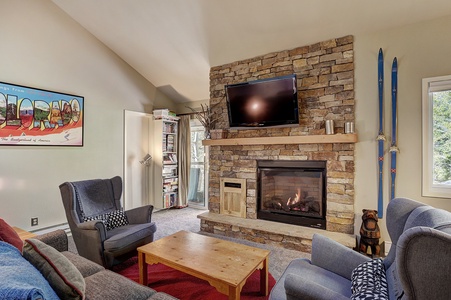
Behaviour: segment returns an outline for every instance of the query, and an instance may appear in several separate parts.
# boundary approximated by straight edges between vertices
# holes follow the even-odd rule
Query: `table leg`
[[[147,286],[148,280],[147,264],[145,261],[145,254],[141,252],[138,251],[138,256],[139,274],[139,283]]]
[[[241,289],[239,287],[235,287],[229,286],[229,300],[240,300],[240,295]]]
[[[268,269],[269,261],[268,263],[269,257],[266,257],[263,262],[263,266],[261,270],[260,271],[260,291],[262,295],[267,296],[268,294]]]

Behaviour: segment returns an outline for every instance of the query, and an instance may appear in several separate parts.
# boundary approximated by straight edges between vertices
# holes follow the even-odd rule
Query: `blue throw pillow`
[[[363,263],[353,270],[351,278],[352,300],[368,300],[389,299],[388,292],[388,288],[385,269],[382,259],[378,258]]]
[[[0,241],[0,272],[1,276],[0,285],[0,299],[29,299],[33,300],[37,299],[56,300],[59,298],[42,274],[35,268],[22,256],[17,248],[7,243]]]

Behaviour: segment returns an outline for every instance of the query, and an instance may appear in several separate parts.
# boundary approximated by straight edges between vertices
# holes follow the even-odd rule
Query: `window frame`
[[[434,184],[433,181],[433,111],[432,93],[437,92],[451,90],[451,75],[444,76],[425,78],[422,79],[422,196],[442,198],[451,198],[451,185],[439,184]]]

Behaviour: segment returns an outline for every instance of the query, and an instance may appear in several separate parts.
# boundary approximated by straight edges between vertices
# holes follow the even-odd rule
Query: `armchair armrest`
[[[397,245],[396,252],[397,256],[396,260],[396,264],[400,281],[407,299],[450,299],[451,293],[451,287],[449,283],[449,277],[451,270],[451,258],[450,254],[451,244],[451,234],[442,231],[427,227],[414,227],[407,230],[401,235]]]
[[[293,299],[314,300],[327,300],[331,299],[338,300],[348,300],[350,299],[326,287],[308,279],[292,273],[286,276],[284,283],[285,291],[287,296],[287,300]]]
[[[94,238],[95,236],[99,236],[100,240],[100,241],[104,241],[106,238],[106,227],[103,221],[99,220],[91,220],[93,221],[88,221],[76,224],[78,230],[87,231],[91,230],[93,231],[97,231],[98,233],[92,232],[94,233],[89,233],[88,235]]]
[[[147,205],[145,206],[139,207],[125,211],[125,213],[130,224],[140,224],[147,223],[151,222],[151,218],[154,207],[151,205]]]
[[[59,251],[59,252],[68,251],[68,239],[66,234],[64,230],[60,229],[54,231],[39,235],[34,237],[35,239],[39,240],[52,247]]]
[[[312,242],[312,251],[311,260],[312,264],[337,274],[350,280],[352,272],[358,265],[366,261],[370,260],[370,258],[351,249],[337,242],[319,234],[314,234]]]

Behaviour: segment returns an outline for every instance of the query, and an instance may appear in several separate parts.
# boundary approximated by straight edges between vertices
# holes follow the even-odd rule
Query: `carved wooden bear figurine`
[[[380,235],[380,230],[378,224],[378,218],[376,210],[371,210],[363,209],[362,224],[360,230],[360,241],[359,248],[360,252],[367,254],[367,250],[368,246],[371,248],[371,252],[372,256],[380,256],[380,247],[379,243]]]

